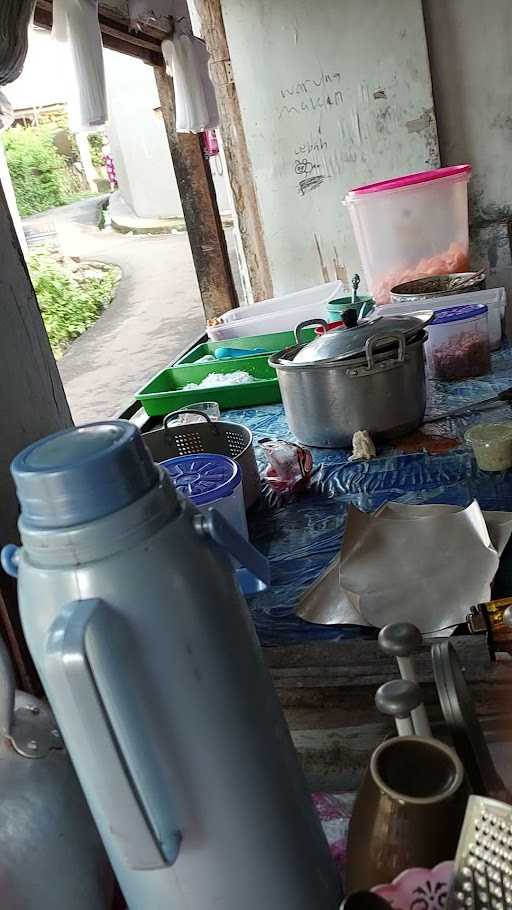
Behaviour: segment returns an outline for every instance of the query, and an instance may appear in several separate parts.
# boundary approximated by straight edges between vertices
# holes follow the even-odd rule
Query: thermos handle
[[[207,536],[226,552],[237,560],[258,579],[268,586],[271,582],[271,577],[269,561],[251,544],[235,530],[229,522],[214,508],[210,508],[206,513],[199,513],[194,518],[194,529],[203,536]]]
[[[67,604],[50,628],[45,656],[48,675],[56,678],[56,685],[66,684],[84,728],[85,739],[91,746],[87,760],[95,766],[94,774],[98,787],[96,794],[106,814],[111,834],[115,838],[128,866],[133,869],[150,870],[172,865],[177,857],[182,836],[172,818],[166,825],[165,833],[157,831],[146,810],[143,796],[135,783],[128,758],[123,754],[112,717],[108,713],[102,691],[112,694],[117,688],[120,676],[126,683],[133,671],[133,654],[122,633],[119,618],[106,602],[99,599],[76,600]],[[94,655],[100,653],[106,648],[106,657],[97,667]]]

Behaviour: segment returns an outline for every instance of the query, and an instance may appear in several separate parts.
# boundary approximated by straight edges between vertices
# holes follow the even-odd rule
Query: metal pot
[[[299,345],[270,356],[269,362],[277,371],[286,416],[290,429],[301,443],[321,447],[342,447],[351,445],[353,434],[358,430],[368,430],[374,439],[388,439],[413,431],[421,424],[426,406],[426,387],[423,348],[427,335],[421,330],[408,341],[403,334],[393,333],[374,334],[365,341],[364,353],[348,358],[298,362],[294,358],[305,346]]]

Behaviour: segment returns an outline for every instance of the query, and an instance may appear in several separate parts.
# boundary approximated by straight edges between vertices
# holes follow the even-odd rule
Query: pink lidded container
[[[355,188],[345,196],[344,203],[348,208],[369,292],[378,304],[389,302],[389,290],[396,285],[422,277],[469,271],[468,200],[467,187],[471,174],[472,166],[465,164],[418,173]]]

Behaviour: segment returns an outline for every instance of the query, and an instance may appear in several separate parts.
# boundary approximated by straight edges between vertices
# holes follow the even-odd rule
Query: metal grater
[[[505,910],[512,905],[512,806],[489,798],[472,795],[469,799],[455,859],[455,877],[445,910]]]

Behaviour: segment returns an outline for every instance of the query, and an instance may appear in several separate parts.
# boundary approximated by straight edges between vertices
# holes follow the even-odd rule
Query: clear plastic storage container
[[[386,316],[406,314],[413,314],[420,311],[429,310],[437,311],[453,307],[486,305],[488,309],[488,326],[489,340],[491,351],[499,350],[502,340],[502,321],[504,317],[507,300],[505,288],[493,288],[485,290],[437,298],[429,298],[425,300],[396,302],[364,310],[364,316],[371,318],[378,316]]]
[[[471,166],[466,164],[410,175],[356,188],[346,196],[345,203],[348,207],[368,289],[377,304],[388,303],[390,290],[393,286],[425,276],[464,272],[469,270],[467,185],[471,174]]]
[[[428,338],[425,349],[428,371],[431,378],[448,381],[477,377],[490,371],[490,351],[488,327],[488,310],[486,305],[454,307],[437,310],[433,320],[428,326]]]
[[[473,426],[465,433],[465,441],[472,446],[478,466],[481,470],[497,472],[512,469],[512,423],[482,423]]]
[[[211,340],[216,341],[261,334],[267,334],[293,330],[298,323],[317,316],[326,317],[327,305],[330,301],[340,297],[345,292],[341,281],[327,283],[297,292],[263,301],[228,311],[207,327],[207,334]]]

